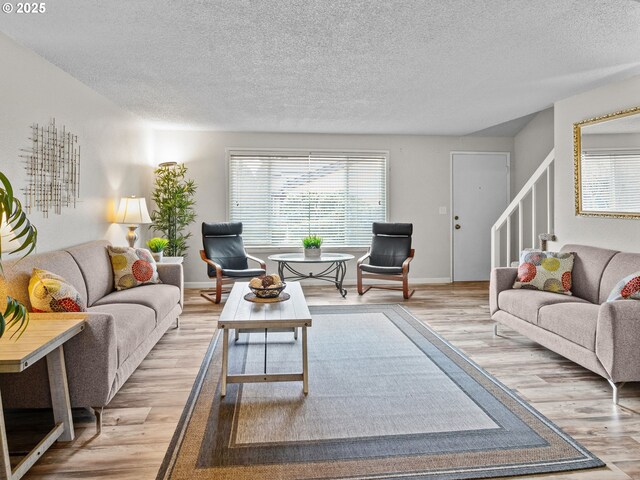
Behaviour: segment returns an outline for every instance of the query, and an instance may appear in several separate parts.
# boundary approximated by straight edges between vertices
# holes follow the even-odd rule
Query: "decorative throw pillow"
[[[86,304],[81,297],[78,291],[62,277],[48,271],[40,269],[33,269],[32,275],[29,284],[28,290],[33,312],[79,312],[86,311]]]
[[[571,276],[574,260],[574,254],[569,252],[563,253],[549,252],[537,250],[524,250],[520,256],[520,264],[518,268],[518,277],[512,288],[519,288],[541,290],[569,295],[571,295],[571,284],[572,280]]]
[[[147,284],[153,284],[162,283],[159,278],[156,263],[149,251],[145,249],[139,249],[128,247],[117,247],[107,246],[110,257],[114,274],[114,285],[116,290],[123,290]]]
[[[636,272],[620,280],[612,290],[607,300],[607,302],[626,299],[633,299],[640,300],[640,272]]]

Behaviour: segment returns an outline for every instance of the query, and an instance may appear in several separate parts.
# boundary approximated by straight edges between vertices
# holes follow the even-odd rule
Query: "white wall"
[[[77,134],[81,152],[80,205],[76,208],[63,208],[61,216],[51,212],[45,219],[41,212],[35,211],[28,216],[39,230],[38,251],[52,250],[100,238],[106,238],[123,245],[126,227],[109,223],[109,218],[120,195],[143,195],[147,189],[151,167],[148,149],[150,145],[150,130],[136,117],[121,109],[80,82],[26,48],[21,47],[4,35],[0,33],[0,57],[2,61],[2,74],[0,78],[0,170],[9,177],[19,198],[26,179],[20,149],[30,147],[30,125],[36,123],[46,126],[53,116],[58,126],[65,125],[69,131]]]
[[[552,107],[538,113],[514,138],[514,143],[515,161],[511,168],[512,194],[512,198],[518,193],[534,172],[547,156],[554,146],[554,109]]]
[[[190,242],[190,249],[184,263],[186,282],[204,282],[203,285],[209,285],[205,264],[200,260],[198,252],[201,248],[200,226],[202,221],[226,221],[227,186],[225,148],[232,147],[256,148],[361,149],[390,150],[389,207],[389,221],[405,221],[414,223],[414,246],[417,255],[412,265],[412,278],[416,281],[448,281],[450,277],[450,150],[487,151],[507,151],[513,153],[513,138],[404,136],[400,135],[347,135],[234,133],[183,131],[155,131],[155,162],[172,161],[185,162],[189,169],[189,176],[198,182],[197,201],[198,220],[192,227],[193,236]],[[265,259],[271,252],[248,250],[253,254]],[[355,266],[350,264],[347,279],[355,278]],[[447,206],[447,215],[439,215],[438,206]],[[269,265],[269,271],[275,271],[274,265]],[[353,252],[356,257],[365,251]]]
[[[565,99],[556,103],[554,110],[555,115],[556,189],[555,212],[556,233],[558,238],[557,245],[572,243],[579,243],[634,252],[640,252],[640,220],[581,217],[575,215],[574,193],[573,124],[576,122],[640,105],[640,75],[630,79],[612,84]]]

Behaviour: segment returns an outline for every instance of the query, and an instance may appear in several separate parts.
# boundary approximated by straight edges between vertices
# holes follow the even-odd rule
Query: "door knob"
[[[462,227],[458,224],[456,224],[455,227],[456,230],[458,230]]]

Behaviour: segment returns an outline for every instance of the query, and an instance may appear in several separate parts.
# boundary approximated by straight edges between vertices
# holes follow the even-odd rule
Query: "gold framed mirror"
[[[575,212],[577,216],[620,218],[640,218],[640,106],[574,123],[574,150]]]

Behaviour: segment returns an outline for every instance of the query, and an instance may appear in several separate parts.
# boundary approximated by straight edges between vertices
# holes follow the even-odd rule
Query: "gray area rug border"
[[[477,468],[477,470],[465,468],[465,471],[454,471],[447,469],[426,473],[422,472],[375,475],[357,475],[340,477],[346,479],[381,479],[386,478],[418,480],[426,479],[450,480],[470,478],[489,478],[565,471],[606,466],[603,462],[574,439],[565,433],[556,425],[526,402],[520,399],[518,395],[486,371],[436,332],[412,315],[410,311],[401,305],[375,304],[351,305],[309,306],[312,314],[385,312],[392,311],[399,314],[413,327],[422,334],[427,333],[435,337],[453,352],[522,406],[585,457],[572,460],[552,461],[545,463],[535,462]],[[157,476],[158,480],[171,478],[171,474],[200,392],[220,338],[220,330],[214,336],[208,348],[188,399]]]

